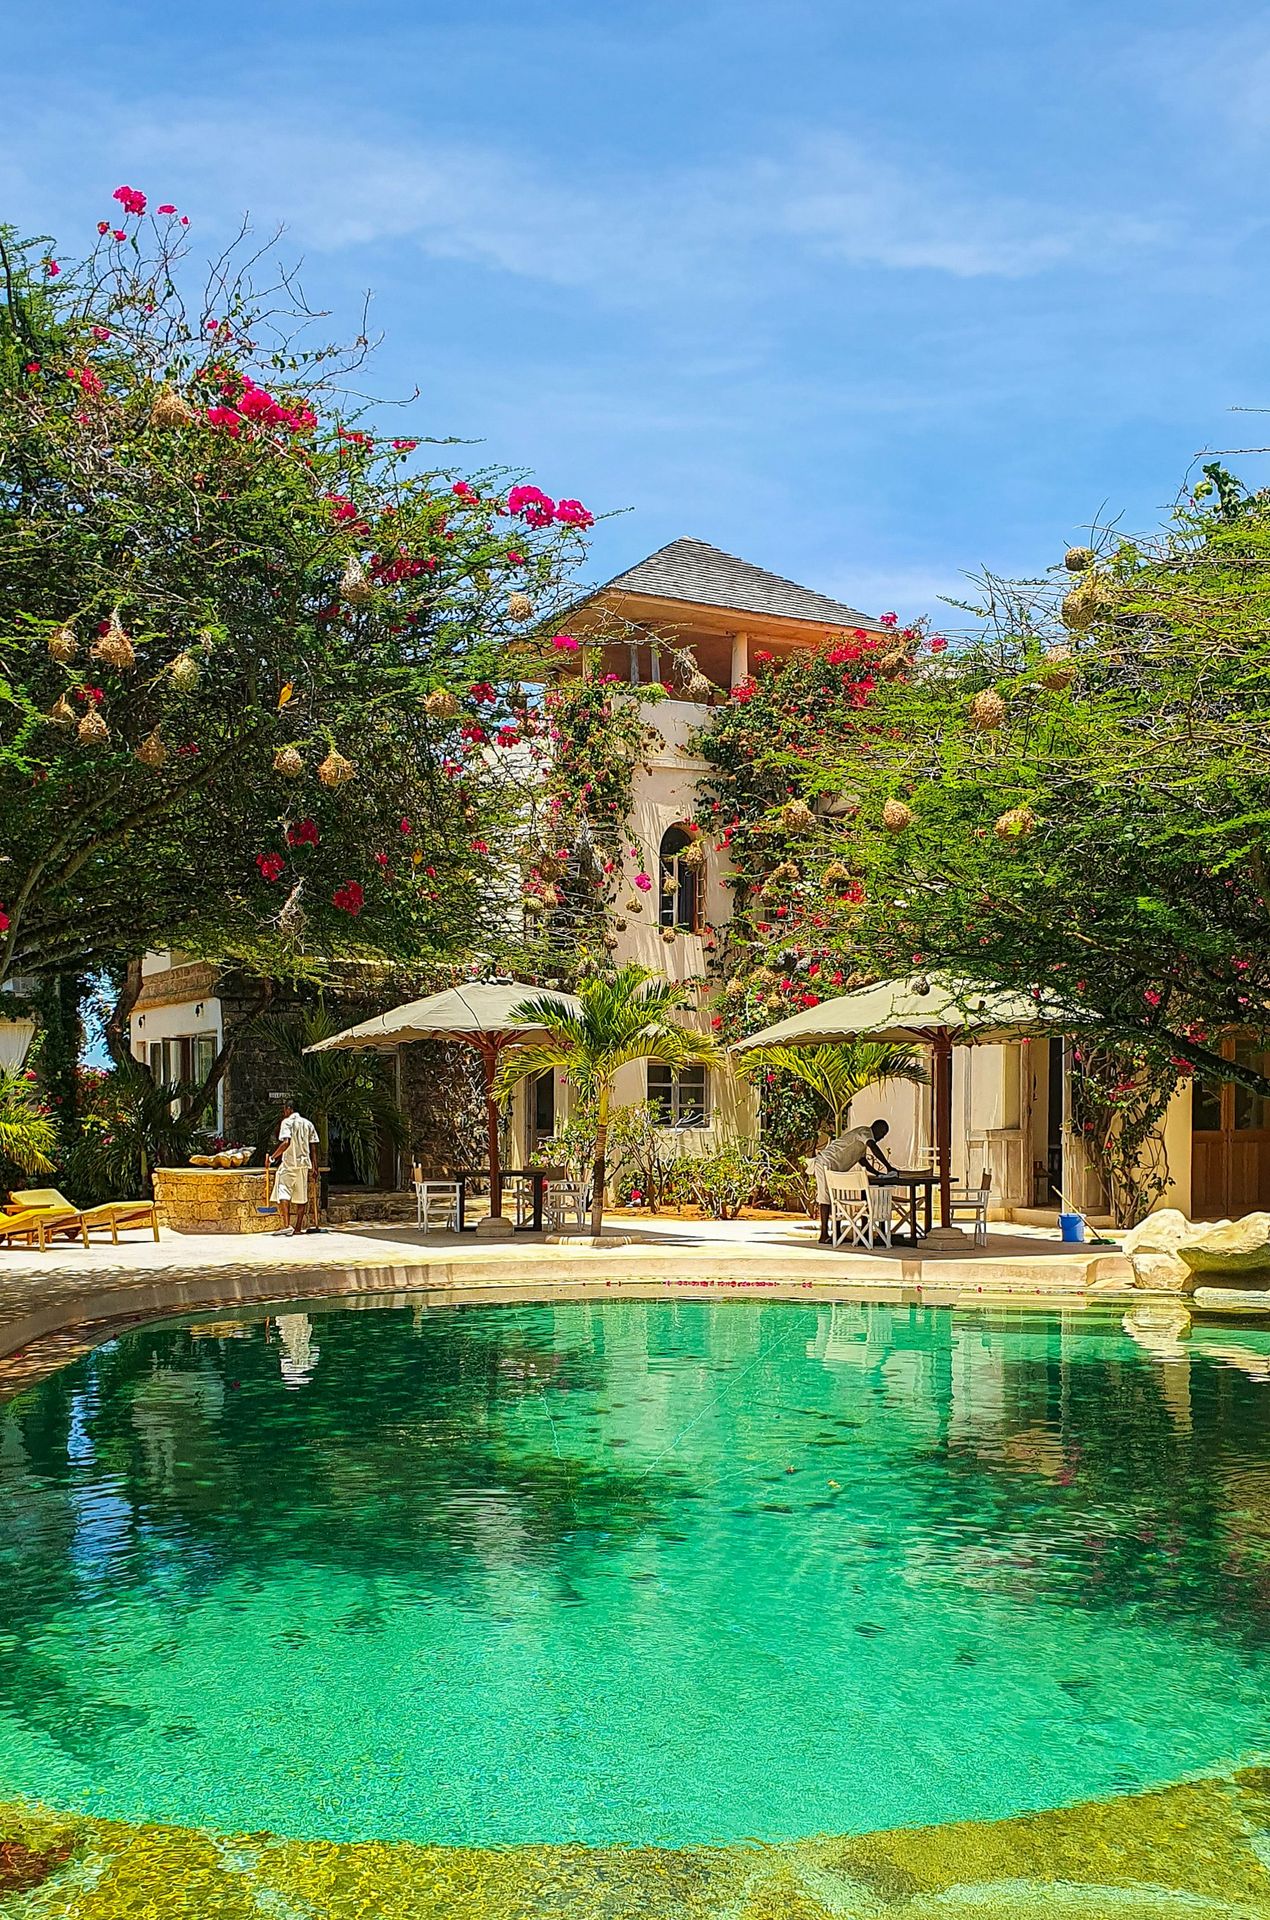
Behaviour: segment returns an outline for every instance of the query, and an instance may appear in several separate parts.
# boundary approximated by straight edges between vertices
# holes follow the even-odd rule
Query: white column
[[[734,688],[749,677],[748,636],[744,631],[732,634],[731,673],[730,684]]]

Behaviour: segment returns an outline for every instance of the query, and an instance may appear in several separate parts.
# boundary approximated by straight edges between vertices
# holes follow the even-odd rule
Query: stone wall
[[[272,1230],[277,1224],[277,1214],[263,1214],[258,1210],[264,1201],[264,1174],[262,1169],[157,1168],[152,1176],[155,1198],[159,1211],[160,1224],[182,1233],[249,1233]]]

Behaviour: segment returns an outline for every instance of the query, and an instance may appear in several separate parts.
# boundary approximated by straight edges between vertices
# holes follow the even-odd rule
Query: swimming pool
[[[0,1409],[0,1795],[124,1820],[333,1840],[404,1840],[475,1846],[759,1843],[1002,1816],[1234,1770],[1270,1750],[1270,1342],[1264,1334],[1174,1336],[1145,1317],[1134,1338],[1114,1319],[841,1305],[624,1302],[456,1309],[325,1307],[135,1332],[93,1352]]]

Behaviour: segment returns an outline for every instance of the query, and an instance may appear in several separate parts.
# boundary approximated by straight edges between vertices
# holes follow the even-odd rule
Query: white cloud
[[[386,126],[380,137],[316,127],[312,114],[287,122],[189,104],[145,113],[100,100],[89,113],[81,102],[22,130],[9,121],[18,149],[56,156],[63,179],[84,175],[97,161],[84,151],[85,129],[110,125],[112,153],[134,173],[174,191],[173,172],[218,207],[277,210],[295,239],[311,250],[343,250],[394,241],[414,244],[430,255],[564,288],[584,288],[613,304],[638,306],[685,294],[719,300],[742,288],[772,289],[780,272],[837,261],[853,267],[926,272],[963,278],[1020,278],[1076,258],[1085,270],[1161,238],[1152,222],[1103,213],[1095,225],[1061,210],[978,189],[928,162],[891,159],[863,139],[794,137],[783,144],[709,167],[653,169],[575,179],[492,147],[442,143]]]

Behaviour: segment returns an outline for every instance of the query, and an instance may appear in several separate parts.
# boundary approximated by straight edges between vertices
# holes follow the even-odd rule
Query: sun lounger
[[[38,1207],[34,1208],[9,1208],[0,1214],[0,1242],[10,1245],[23,1244],[29,1247],[36,1243],[42,1252],[51,1237],[59,1233],[72,1232],[82,1237],[84,1244],[88,1245],[87,1231],[78,1212],[71,1208]]]
[[[120,1230],[149,1226],[156,1241],[160,1239],[156,1204],[148,1201],[114,1201],[83,1209],[74,1209],[56,1189],[29,1190],[15,1190],[10,1194],[9,1209],[39,1210],[62,1216],[56,1224],[50,1221],[50,1231],[54,1236],[80,1232],[87,1246],[92,1230],[109,1230],[114,1244],[118,1244]]]

